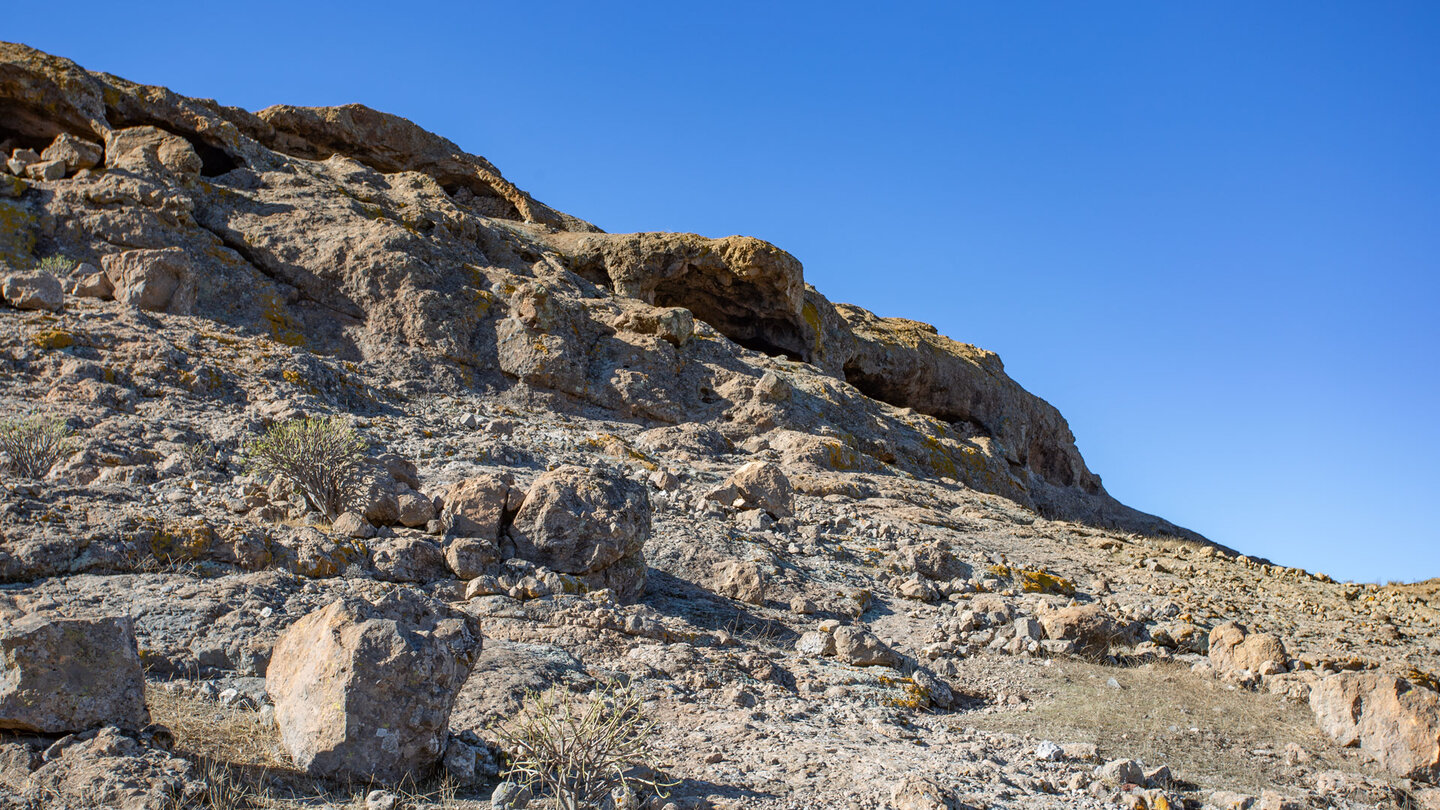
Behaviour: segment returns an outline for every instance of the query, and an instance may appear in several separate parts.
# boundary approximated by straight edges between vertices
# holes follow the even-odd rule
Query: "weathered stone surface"
[[[297,621],[279,638],[266,675],[266,688],[274,702],[276,719],[284,743],[296,765],[312,774],[333,777],[373,778],[389,783],[423,774],[443,755],[452,705],[481,648],[478,623],[432,599],[396,592],[374,603],[352,598],[342,599]]]
[[[922,774],[909,774],[892,788],[887,809],[892,810],[951,810],[955,807],[952,794],[933,778]]]
[[[614,474],[601,474],[577,467],[563,467],[540,475],[532,484],[509,532],[519,557],[560,572],[577,575],[598,587],[610,587],[621,600],[634,601],[643,591],[645,581],[643,547],[650,536],[651,505],[645,485]]]
[[[21,310],[39,310],[60,311],[63,306],[63,288],[59,281],[49,272],[37,271],[29,273],[15,273],[4,276],[0,281],[0,296],[10,305]]]
[[[78,732],[109,725],[138,730],[149,723],[144,680],[132,622],[128,617],[79,618],[33,615],[0,625],[0,729],[56,734]]]
[[[717,593],[740,601],[755,604],[763,604],[765,598],[767,578],[759,566],[751,561],[729,561],[718,566],[715,573],[717,583],[715,589]]]
[[[113,298],[119,302],[144,310],[161,311],[176,314],[190,314],[195,302],[195,293],[192,265],[185,251],[179,248],[164,248],[153,250],[135,250],[104,256],[102,262],[107,277],[113,287]]]
[[[83,264],[74,269],[79,277],[73,284],[70,290],[71,294],[76,296],[109,300],[113,298],[114,292],[114,285],[103,271],[95,269],[93,265]]]
[[[1209,635],[1208,655],[1211,662],[1220,672],[1237,672],[1248,670],[1258,675],[1267,675],[1287,670],[1288,656],[1282,641],[1271,633],[1249,633],[1245,627],[1235,622],[1227,622],[1213,628]]]
[[[63,739],[47,750],[41,762],[16,789],[16,795],[28,801],[25,807],[42,807],[48,810],[92,810],[96,808],[119,808],[123,810],[167,810],[179,806],[200,806],[206,787],[203,776],[191,762],[137,738],[131,731],[114,727],[105,727]]]
[[[1340,746],[1358,746],[1373,757],[1385,769],[1398,776],[1432,782],[1440,778],[1440,695],[1392,675],[1372,672],[1344,672],[1325,678],[1311,688],[1309,701],[1319,727]]]
[[[427,539],[411,537],[372,541],[372,560],[380,579],[393,582],[425,583],[449,577],[450,572],[443,553],[435,543]]]

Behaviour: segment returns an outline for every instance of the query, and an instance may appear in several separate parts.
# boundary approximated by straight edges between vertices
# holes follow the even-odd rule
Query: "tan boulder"
[[[1125,630],[1098,603],[1070,606],[1042,615],[1040,621],[1048,639],[1075,641],[1078,652],[1094,655],[1105,655],[1110,646],[1123,638]]]
[[[1392,675],[1374,672],[1343,672],[1323,679],[1310,690],[1309,702],[1319,727],[1338,744],[1345,747],[1357,746],[1370,755],[1385,769],[1400,777],[1435,782],[1440,776],[1440,695]]]
[[[283,742],[297,766],[313,775],[394,783],[408,777],[419,778],[437,763],[444,752],[452,706],[482,646],[477,621],[427,597],[393,591],[375,604],[348,597],[309,614],[287,629],[276,643],[265,679]]]
[[[0,729],[47,734],[73,733],[110,725],[136,731],[149,723],[144,677],[130,617],[76,618],[32,615],[0,625]]]
[[[833,631],[835,656],[846,663],[858,666],[899,666],[902,662],[901,656],[870,631],[854,626],[840,626]]]
[[[1226,622],[1212,629],[1209,636],[1209,659],[1220,673],[1236,673],[1246,670],[1256,674],[1267,675],[1285,671],[1288,667],[1288,655],[1283,643],[1278,637],[1268,633],[1250,633],[1244,626],[1234,622]]]
[[[113,288],[113,296],[116,301],[145,310],[167,312],[173,314],[190,314],[195,302],[195,292],[192,266],[185,251],[179,248],[135,250],[104,256],[102,262],[105,273]]]

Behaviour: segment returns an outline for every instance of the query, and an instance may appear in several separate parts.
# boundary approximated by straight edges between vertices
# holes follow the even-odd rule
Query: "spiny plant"
[[[21,478],[42,479],[59,460],[73,452],[74,444],[70,431],[63,421],[57,418],[32,417],[24,419],[11,419],[0,422],[0,451],[8,455],[10,469]]]
[[[647,765],[656,721],[644,716],[642,698],[629,687],[613,682],[603,683],[584,696],[556,690],[526,693],[523,710],[511,725],[498,731],[501,742],[511,757],[506,777],[533,791],[539,788],[549,793],[562,810],[599,807],[616,789],[641,787],[660,792],[674,785],[657,779]]]
[[[364,455],[367,443],[348,422],[338,417],[297,419],[274,425],[262,436],[251,442],[245,450],[250,471],[258,475],[279,477],[299,490],[309,506],[333,521],[355,501],[361,484]]]

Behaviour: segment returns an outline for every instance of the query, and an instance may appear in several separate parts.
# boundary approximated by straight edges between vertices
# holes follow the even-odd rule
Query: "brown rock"
[[[1343,672],[1325,678],[1311,688],[1309,702],[1321,729],[1342,747],[1358,746],[1387,770],[1400,777],[1435,782],[1440,776],[1440,695],[1392,675],[1373,672]]]
[[[733,599],[752,604],[763,604],[765,597],[767,578],[759,566],[752,561],[730,561],[717,565],[715,575],[717,580],[716,593]]]
[[[109,725],[138,730],[150,722],[145,700],[145,683],[130,617],[78,618],[33,615],[0,625],[0,729],[51,734],[72,733]]]
[[[140,126],[116,130],[107,134],[104,152],[107,168],[143,173],[169,172],[184,175],[193,175],[201,172],[202,162],[190,143],[183,138],[153,126]]]
[[[952,794],[933,778],[919,774],[910,774],[892,788],[887,809],[892,810],[952,810],[955,806]]]
[[[899,666],[902,662],[902,657],[871,632],[862,628],[851,626],[840,626],[833,631],[836,657],[847,663],[858,666]]]
[[[760,461],[752,461],[741,466],[725,481],[725,486],[733,487],[743,502],[742,507],[763,509],[777,519],[793,515],[794,493],[790,481],[775,463]]]
[[[284,743],[296,765],[313,775],[395,783],[407,777],[418,778],[439,761],[445,747],[449,718],[455,697],[468,675],[482,644],[475,621],[430,598],[396,592],[373,604],[349,597],[305,616],[285,631],[276,644],[266,676],[266,687],[275,704],[275,716]]]

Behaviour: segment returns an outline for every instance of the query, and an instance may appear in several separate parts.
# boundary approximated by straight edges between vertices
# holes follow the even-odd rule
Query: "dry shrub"
[[[14,419],[0,422],[0,451],[9,456],[11,470],[21,477],[36,479],[42,479],[58,461],[73,452],[74,444],[69,431],[62,420],[55,418],[47,419],[36,417],[27,419]]]
[[[333,521],[354,502],[360,486],[366,441],[345,421],[337,417],[293,420],[272,426],[265,435],[250,443],[247,453],[251,471],[262,476],[278,476],[298,489],[311,507]]]
[[[672,785],[659,781],[645,764],[651,753],[650,743],[656,722],[646,718],[642,710],[643,699],[628,687],[615,683],[599,685],[585,697],[563,692],[527,693],[524,708],[509,728],[500,731],[500,740],[512,758],[507,777],[533,790],[540,789],[551,794],[561,810],[599,806],[615,789],[641,787],[659,792]]]

